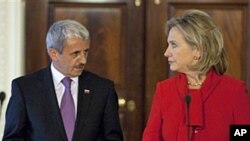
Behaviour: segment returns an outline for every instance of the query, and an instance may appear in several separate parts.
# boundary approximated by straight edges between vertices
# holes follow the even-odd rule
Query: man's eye
[[[84,51],[84,54],[87,55],[89,50],[88,49]]]
[[[72,52],[72,57],[77,57],[79,54],[79,52],[74,52],[73,54]]]

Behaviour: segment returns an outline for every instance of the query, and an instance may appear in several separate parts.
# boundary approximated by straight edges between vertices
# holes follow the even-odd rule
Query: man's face
[[[89,48],[89,40],[84,40],[80,38],[74,37],[75,38],[68,39],[65,44],[65,46],[61,54],[53,48],[49,50],[49,54],[51,58],[56,69],[66,76],[72,77],[76,77],[80,75],[84,69],[84,67],[87,61],[88,52]]]

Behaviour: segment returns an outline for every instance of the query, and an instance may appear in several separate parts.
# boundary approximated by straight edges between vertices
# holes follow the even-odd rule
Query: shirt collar
[[[67,76],[65,76],[65,75],[60,72],[55,68],[53,63],[51,63],[51,69],[53,80],[55,85],[59,85],[60,84],[62,79]],[[72,83],[74,83],[78,82],[78,77],[70,77],[72,81]]]

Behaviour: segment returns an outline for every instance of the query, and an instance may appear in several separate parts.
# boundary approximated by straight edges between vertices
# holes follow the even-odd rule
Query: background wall
[[[25,7],[24,0],[0,0],[0,20],[1,18],[0,27],[0,92],[3,92],[2,91],[6,93],[6,97],[0,110],[1,110],[0,119],[0,139],[2,138],[5,121],[5,116],[6,106],[10,96],[11,82],[12,79],[23,74],[24,70],[23,55],[24,57],[24,49],[23,45],[24,39],[23,32],[24,34],[24,9]]]
[[[4,102],[0,124],[0,139],[2,136],[6,107],[10,94],[11,80],[18,76],[35,71],[45,66],[49,63],[46,53],[45,42],[45,36],[50,24],[60,19],[69,18],[77,20],[86,26],[92,34],[92,40],[91,45],[95,53],[89,55],[88,64],[88,68],[101,75],[115,80],[116,86],[120,101],[124,101],[120,105],[120,114],[123,130],[125,137],[125,141],[138,141],[144,128],[150,108],[152,99],[155,89],[156,83],[161,80],[170,77],[175,74],[170,71],[167,65],[167,60],[163,55],[167,45],[165,31],[165,21],[187,9],[200,9],[209,12],[221,28],[225,38],[225,46],[228,50],[230,61],[230,68],[227,73],[239,79],[246,81],[249,89],[250,89],[250,18],[250,0],[0,0],[0,92],[3,91],[7,94],[7,98]]]

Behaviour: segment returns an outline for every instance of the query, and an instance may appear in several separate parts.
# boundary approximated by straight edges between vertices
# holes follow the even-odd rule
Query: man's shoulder
[[[15,81],[20,81],[18,82],[27,81],[33,81],[40,78],[44,78],[46,73],[50,74],[49,73],[49,69],[48,71],[49,68],[42,68],[42,69],[29,73],[26,74],[18,77],[12,80]]]
[[[82,75],[80,75],[80,79],[85,79],[89,81],[97,82],[102,83],[113,83],[113,80],[107,78],[99,75],[95,73],[88,71],[83,71]]]

